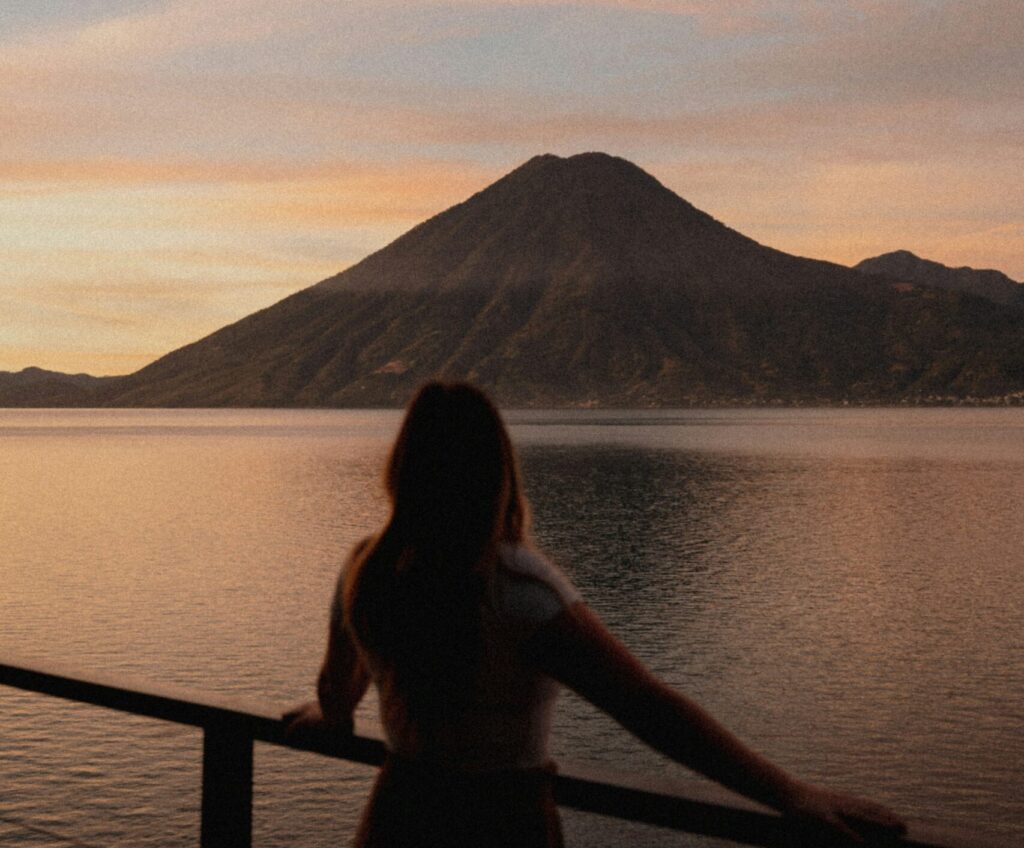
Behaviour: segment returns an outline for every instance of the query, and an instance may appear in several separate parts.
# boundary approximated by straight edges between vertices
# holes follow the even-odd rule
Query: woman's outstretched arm
[[[857,824],[902,831],[905,826],[893,812],[873,802],[803,783],[749,748],[700,706],[660,681],[609,632],[600,619],[583,603],[575,603],[538,630],[524,646],[529,659],[549,675],[565,684],[606,712],[644,742],[677,761],[738,792],[789,815],[821,822],[858,841]]]

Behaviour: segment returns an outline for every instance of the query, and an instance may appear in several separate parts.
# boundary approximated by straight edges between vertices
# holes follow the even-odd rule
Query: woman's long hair
[[[420,723],[438,717],[445,703],[455,703],[468,691],[481,655],[481,612],[494,573],[499,543],[522,541],[528,518],[517,465],[508,434],[495,407],[481,391],[467,384],[431,382],[422,388],[410,405],[386,466],[385,484],[393,512],[380,535],[354,565],[346,581],[344,602],[347,621],[359,646],[377,660]]]

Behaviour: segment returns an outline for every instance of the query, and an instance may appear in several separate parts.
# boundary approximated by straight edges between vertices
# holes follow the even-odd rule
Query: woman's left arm
[[[793,817],[822,824],[856,842],[863,841],[862,832],[883,831],[891,835],[906,830],[902,818],[886,808],[868,800],[818,787],[797,779],[743,743],[698,704],[666,685],[634,657],[583,602],[571,605],[546,624],[541,626],[524,645],[525,656],[538,668],[573,689],[649,745],[677,761],[738,792]]]

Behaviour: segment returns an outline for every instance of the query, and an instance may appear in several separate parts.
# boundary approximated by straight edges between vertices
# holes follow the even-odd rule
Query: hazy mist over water
[[[533,411],[508,413],[523,463],[537,541],[574,579],[589,602],[638,655],[761,750],[798,774],[879,798],[909,815],[1024,839],[1024,550],[1020,543],[1024,489],[1024,409],[942,410]],[[311,696],[326,631],[328,599],[344,552],[386,516],[379,473],[400,413],[354,411],[0,410],[0,654],[264,700],[284,707]],[[97,845],[193,845],[198,833],[201,739],[198,731],[0,688],[0,817],[25,821]],[[257,745],[254,843],[261,846],[345,844],[363,803],[373,770]],[[651,753],[591,707],[564,696],[554,739],[556,757],[685,778],[687,772]],[[605,820],[565,813],[570,845],[691,844],[688,838]],[[23,832],[0,822],[0,844],[13,844]]]

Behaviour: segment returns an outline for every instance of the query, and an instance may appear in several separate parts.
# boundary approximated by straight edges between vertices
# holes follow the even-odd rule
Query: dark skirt
[[[558,812],[553,797],[551,778],[555,767],[481,774],[455,771],[432,765],[405,760],[392,756],[387,759],[379,774],[353,844],[359,848],[532,848],[560,848],[563,844]]]

